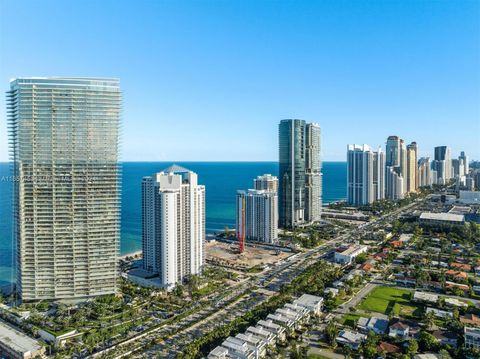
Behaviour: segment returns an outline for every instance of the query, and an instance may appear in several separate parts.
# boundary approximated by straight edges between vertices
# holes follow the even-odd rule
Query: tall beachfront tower
[[[359,206],[367,204],[384,198],[385,186],[384,187],[385,164],[384,154],[380,147],[376,153],[367,145],[356,145],[352,144],[347,146],[347,199],[348,203]]]
[[[407,168],[406,177],[407,189],[407,193],[416,192],[419,186],[418,185],[418,147],[416,142],[412,142],[411,144],[407,145],[406,152],[407,150]]]
[[[294,119],[289,120],[282,120],[279,125],[279,189],[278,193],[279,207],[279,225],[282,227],[294,227],[305,222],[305,132],[306,124],[304,120]]]
[[[278,191],[278,178],[275,176],[270,175],[272,174],[263,174],[265,175],[257,176],[254,180],[254,189],[259,190],[264,190],[277,193]]]
[[[320,219],[321,211],[321,172],[320,149],[320,127],[316,124],[306,124],[305,120],[293,119],[289,119],[280,121],[279,128],[279,190],[278,194],[279,206],[279,226],[289,228]]]
[[[403,196],[406,191],[406,183],[405,179],[407,170],[407,154],[405,144],[403,140],[397,136],[389,136],[386,143],[385,160],[386,171],[385,174],[385,196],[389,199],[394,199],[403,198]]]
[[[205,187],[198,184],[198,175],[193,172],[177,165],[173,165],[158,173],[142,179],[142,224],[143,266],[145,270],[159,275],[163,287],[169,290],[189,276],[200,274],[205,261],[204,247],[205,243]]]
[[[266,190],[248,189],[250,190],[241,190],[237,191],[236,202],[236,229],[237,237],[255,241],[263,242],[272,244],[277,242],[278,238],[278,213],[277,192]]]
[[[320,142],[321,133],[320,126],[315,123],[310,123],[306,125],[305,158],[306,162],[305,168],[306,174],[305,186],[306,184],[306,189],[305,218],[307,222],[312,222],[319,221],[321,217],[322,201],[322,175],[321,171]]]
[[[347,145],[347,200],[349,204],[356,205],[365,205],[374,201],[373,174],[373,153],[368,145]]]
[[[438,175],[437,181],[441,184],[447,184],[452,177],[452,170],[451,151],[448,146],[438,146],[434,148],[434,160],[433,164],[434,168],[437,172],[437,177]]]
[[[14,184],[14,237],[16,248],[17,291],[23,301],[67,299],[77,299],[116,292],[118,275],[117,262],[120,234],[120,170],[118,161],[121,107],[121,94],[118,79],[90,78],[52,78],[20,78],[12,80],[7,95],[7,105],[13,172],[16,180]]]

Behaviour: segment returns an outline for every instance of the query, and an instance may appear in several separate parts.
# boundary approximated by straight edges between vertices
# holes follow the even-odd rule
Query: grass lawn
[[[398,316],[415,317],[420,315],[420,308],[414,303],[411,300],[412,291],[410,290],[378,286],[359,304],[358,308],[367,311],[381,313],[387,315],[391,313]]]

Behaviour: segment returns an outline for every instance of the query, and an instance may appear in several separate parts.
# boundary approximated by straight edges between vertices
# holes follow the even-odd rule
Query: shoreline
[[[121,254],[118,258],[121,260],[126,260],[127,257],[134,257],[140,255],[142,255],[142,250],[138,250],[138,251],[133,252],[122,255]]]

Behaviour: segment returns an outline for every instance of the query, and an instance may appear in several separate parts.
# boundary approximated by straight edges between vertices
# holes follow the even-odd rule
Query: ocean
[[[176,162],[180,165],[197,173],[199,177],[199,183],[206,185],[206,227],[207,233],[211,233],[223,231],[225,227],[235,228],[235,198],[236,190],[252,188],[254,178],[259,175],[267,173],[274,175],[278,175],[278,162]],[[142,177],[154,174],[169,166],[173,162],[124,162],[122,168],[122,202],[121,225],[121,254],[128,254],[141,249],[141,183]],[[11,281],[12,255],[12,221],[11,210],[12,190],[11,183],[4,178],[10,175],[10,167],[8,163],[0,163],[0,285]],[[345,199],[346,195],[346,162],[323,162],[323,203],[327,204],[334,201]]]

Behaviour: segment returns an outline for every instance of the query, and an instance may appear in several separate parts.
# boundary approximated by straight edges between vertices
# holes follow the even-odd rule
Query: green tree
[[[338,326],[335,320],[331,320],[327,325],[325,329],[325,333],[329,344],[333,347],[336,347],[336,338],[338,334]]]
[[[435,322],[435,315],[434,313],[430,311],[431,312],[425,312],[424,316],[423,317],[423,322],[425,325],[427,329],[431,329],[434,326]]]
[[[440,359],[452,359],[452,358],[448,351],[444,349],[441,349],[438,354],[439,354]]]
[[[373,331],[370,331],[367,336],[367,340],[365,342],[363,346],[363,353],[367,359],[374,358],[378,357],[377,346],[378,339],[377,337]]]
[[[425,331],[422,331],[419,337],[421,349],[425,351],[435,350],[437,346],[437,341],[435,337],[431,334]]]
[[[414,339],[411,339],[408,344],[406,351],[410,356],[412,356],[416,354],[418,352],[419,346],[418,342]]]

